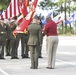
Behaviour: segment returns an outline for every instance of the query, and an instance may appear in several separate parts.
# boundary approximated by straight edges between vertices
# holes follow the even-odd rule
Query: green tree
[[[41,7],[41,9],[45,10],[49,10],[55,8],[56,8],[57,4],[58,3],[55,3],[50,0],[44,0],[40,2],[39,7]]]
[[[40,1],[40,6],[38,6],[42,8],[40,9],[46,10],[44,9],[48,10],[52,9],[50,10],[54,9],[58,9],[53,12],[53,17],[54,17],[59,14],[56,14],[56,12],[61,12],[61,13],[65,10],[65,6],[64,8],[63,3],[66,1],[64,0],[60,0],[57,2],[55,2],[51,0],[45,0],[41,2]],[[64,32],[64,28],[63,23],[62,21],[62,34]]]
[[[67,19],[67,14],[66,14],[68,12],[69,13],[69,17],[70,17],[70,13],[73,12],[74,10],[76,10],[76,4],[73,5],[72,7],[71,3],[74,1],[74,4],[76,0],[60,0],[58,2],[54,2],[55,0],[52,1],[52,0],[44,0],[40,2],[40,5],[39,6],[40,8],[44,10],[46,9],[46,10],[50,10],[51,9],[52,10],[52,9],[59,9],[55,11],[60,12],[60,13],[65,12],[65,21]],[[67,25],[64,24],[63,26],[63,23],[62,23],[62,34],[64,32],[67,33]],[[70,25],[70,29],[71,29],[71,25]],[[64,26],[64,25],[66,25]]]
[[[63,13],[62,12],[66,9],[65,8],[63,5],[65,2],[65,0],[61,0],[57,2],[57,4],[59,8],[59,12]],[[61,31],[63,35],[64,31],[64,25],[62,21],[61,28],[62,26],[62,31]],[[66,12],[66,11],[65,10],[65,12]]]
[[[8,6],[11,0],[0,0],[0,10],[5,10]]]

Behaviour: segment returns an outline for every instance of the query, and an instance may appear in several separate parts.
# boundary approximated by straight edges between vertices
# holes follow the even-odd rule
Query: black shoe
[[[6,54],[6,56],[12,56],[10,54]]]
[[[11,57],[11,59],[15,59],[15,57]]]
[[[36,69],[34,67],[30,67],[30,69]]]
[[[20,59],[17,57],[15,57],[15,59]]]
[[[49,67],[45,67],[48,69],[53,69],[55,68]]]
[[[22,58],[25,58],[25,56],[22,56]]]
[[[11,57],[11,59],[20,59],[17,57]]]
[[[22,55],[22,58],[25,58],[25,55]]]
[[[41,56],[39,56],[39,58],[44,58]]]
[[[36,66],[35,69],[38,69]]]
[[[24,55],[24,56],[21,57],[23,58],[29,58],[29,57]]]
[[[25,58],[29,58],[31,57],[25,56]]]
[[[5,59],[4,57],[0,57],[0,59],[6,60]]]

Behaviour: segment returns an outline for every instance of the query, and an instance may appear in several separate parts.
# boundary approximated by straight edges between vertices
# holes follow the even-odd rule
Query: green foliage
[[[44,10],[47,9],[48,10],[57,9],[53,11],[53,16],[54,18],[57,14],[58,16],[57,12],[60,13],[65,12],[65,21],[67,18],[66,12],[67,13],[69,14],[69,17],[72,12],[73,14],[75,10],[76,12],[76,0],[58,0],[58,2],[55,2],[51,0],[43,0],[42,2],[41,0],[39,7]],[[72,33],[73,35],[74,31],[74,30],[71,25],[68,26],[64,24],[65,25],[61,25],[58,29],[59,34],[66,33]],[[70,3],[75,3],[73,4]],[[70,27],[69,28],[69,26],[70,26]]]
[[[59,0],[59,2],[57,2],[58,7],[59,6],[61,5],[66,1],[64,0]]]
[[[69,25],[67,28],[67,33],[71,33],[74,34],[74,31],[72,26],[71,29]]]
[[[49,0],[43,0],[42,2],[41,0],[39,7],[41,7],[41,9],[46,10],[44,9],[48,10],[53,8],[54,5],[54,8],[57,4]]]
[[[2,10],[2,5],[0,3],[0,10]]]
[[[76,10],[76,2],[74,2],[73,6],[71,8],[72,11]]]
[[[5,10],[8,6],[11,0],[0,0],[0,10]]]

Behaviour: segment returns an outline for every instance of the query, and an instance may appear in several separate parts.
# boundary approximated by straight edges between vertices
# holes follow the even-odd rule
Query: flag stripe
[[[12,18],[14,15],[14,7],[13,9],[14,5],[14,0],[10,1],[12,2]]]
[[[18,8],[19,10],[18,5],[19,0],[16,0],[16,15],[20,14],[19,13]]]
[[[12,12],[11,14],[12,10],[12,2],[10,5],[10,17],[12,17]]]
[[[26,30],[29,24],[31,23],[33,15],[34,15],[35,10],[38,0],[34,0],[34,2],[31,10],[23,20],[21,24],[18,26],[17,27],[14,31],[15,32],[13,32],[15,36],[16,34],[17,33],[24,33]]]
[[[5,12],[3,12],[3,18],[5,18]]]
[[[16,0],[14,0],[14,8],[15,6],[14,10],[14,14],[16,17]]]
[[[9,6],[7,9],[7,14],[9,19],[10,17],[10,10],[9,12],[10,8]]]
[[[3,19],[11,18],[15,16],[19,15],[20,11],[20,0],[11,0],[11,1],[8,7],[5,11],[5,12],[0,15],[0,19],[5,18]]]
[[[6,18],[8,18],[7,11],[7,9],[5,13]]]

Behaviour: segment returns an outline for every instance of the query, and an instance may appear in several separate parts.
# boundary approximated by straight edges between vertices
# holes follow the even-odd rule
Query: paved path
[[[44,38],[42,50],[42,54],[43,58],[41,59],[39,59],[39,68],[37,69],[30,69],[30,57],[29,59],[25,58],[27,59],[23,59],[21,58],[20,49],[21,48],[19,45],[18,51],[19,49],[18,55],[19,59],[15,59],[11,60],[10,57],[6,57],[5,55],[5,60],[0,60],[0,75],[76,75],[76,38],[75,36],[71,37],[65,36],[67,37],[63,36],[59,36],[59,43],[57,51],[56,64],[55,69],[46,69],[47,63],[47,58],[46,49],[44,48],[46,48],[45,44],[46,46],[45,38]]]

